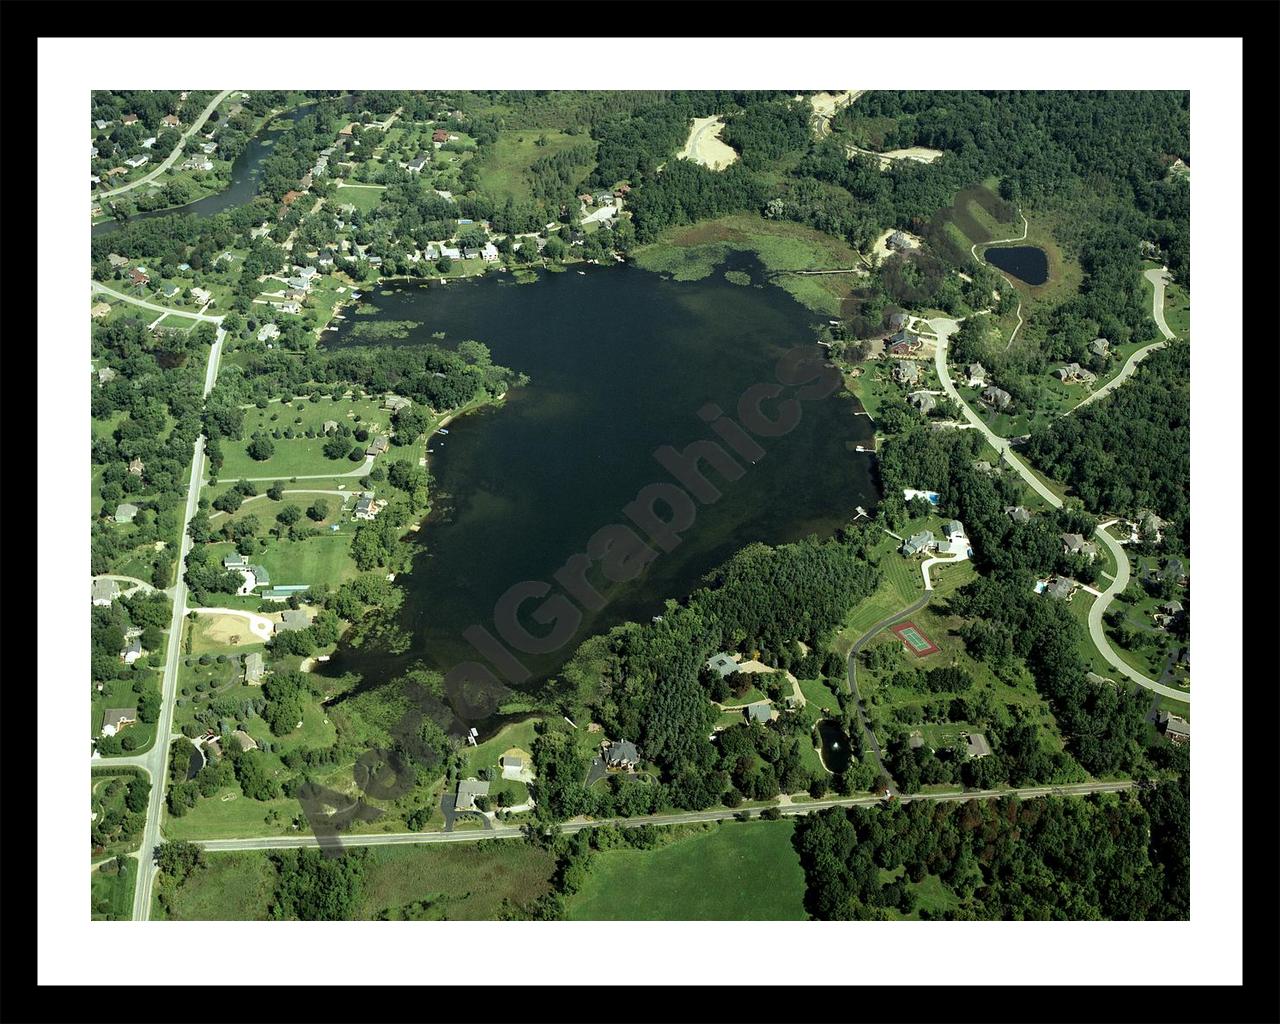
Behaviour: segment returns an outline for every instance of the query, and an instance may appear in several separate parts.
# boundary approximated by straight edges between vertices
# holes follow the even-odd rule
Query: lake
[[[253,138],[232,164],[232,184],[222,191],[179,207],[136,213],[128,221],[135,221],[164,216],[183,216],[191,214],[207,217],[251,202],[257,193],[263,165],[275,142],[290,129],[264,129]],[[295,122],[311,111],[312,104],[306,104],[271,118],[268,123],[280,120]],[[92,227],[92,237],[114,233],[120,226],[115,220],[108,220]],[[145,185],[136,191],[145,191]],[[127,198],[130,194],[126,193],[120,198]]]
[[[994,247],[985,249],[983,256],[988,263],[1030,285],[1042,285],[1048,280],[1048,262],[1046,253],[1042,249],[1032,246],[1018,246],[1014,247]]]
[[[752,257],[738,255],[704,281],[681,283],[625,264],[541,274],[537,283],[518,285],[503,273],[445,286],[409,282],[383,285],[362,300],[378,307],[375,316],[349,315],[327,345],[362,345],[349,334],[355,324],[383,319],[422,323],[402,344],[430,343],[434,332],[445,332],[445,347],[471,338],[489,345],[494,361],[530,375],[530,385],[512,391],[504,405],[464,416],[432,439],[433,511],[413,540],[418,549],[412,572],[397,579],[407,592],[398,623],[404,652],[370,644],[358,650],[342,645],[323,672],[357,671],[370,686],[399,674],[419,659],[442,671],[478,656],[460,634],[475,622],[493,630],[494,603],[513,583],[546,580],[602,526],[628,522],[621,511],[642,486],[673,479],[652,455],[656,447],[714,437],[696,413],[709,400],[733,414],[743,391],[754,383],[775,381],[775,364],[784,350],[813,341],[814,316],[779,288],[732,285],[720,271],[738,268],[762,282],[762,268]],[[684,598],[706,572],[752,541],[776,544],[815,534],[824,536],[878,499],[872,456],[852,449],[871,442],[873,426],[854,399],[834,396],[804,403],[799,426],[782,437],[763,440],[766,453],[734,483],[706,471],[724,497],[697,510],[696,520],[673,551],[661,554],[637,580],[613,586],[605,609],[588,614],[570,643],[550,654],[521,657],[537,681],[554,673],[586,637],[626,620],[648,622],[668,598]],[[547,626],[526,625],[537,636]]]

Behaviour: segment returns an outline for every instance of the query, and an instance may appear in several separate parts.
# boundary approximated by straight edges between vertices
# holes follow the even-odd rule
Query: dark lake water
[[[1048,262],[1046,253],[1040,248],[1032,246],[1017,246],[1015,247],[994,247],[986,249],[983,254],[986,262],[1031,285],[1042,285],[1048,280]]]
[[[471,338],[489,345],[494,361],[530,375],[531,385],[513,391],[504,405],[468,415],[432,439],[433,513],[414,540],[419,549],[412,572],[397,580],[408,590],[399,621],[404,652],[392,653],[384,647],[339,648],[324,673],[360,672],[367,687],[398,675],[419,659],[443,671],[478,656],[461,633],[475,622],[494,630],[494,603],[510,586],[522,581],[548,581],[558,594],[552,574],[602,526],[628,522],[622,510],[642,486],[673,479],[653,457],[654,448],[715,437],[695,413],[708,401],[735,415],[740,394],[757,382],[776,382],[775,364],[784,350],[813,341],[812,315],[779,288],[734,286],[718,271],[703,282],[678,282],[626,265],[542,275],[537,283],[517,286],[506,274],[444,286],[405,283],[397,294],[366,296],[379,310],[375,317],[349,315],[328,345],[362,344],[348,335],[353,324],[381,318],[422,323],[403,344],[429,343],[433,332],[444,331],[446,346]],[[696,519],[674,551],[663,553],[631,583],[612,585],[605,609],[588,614],[571,641],[555,653],[520,656],[537,681],[555,673],[582,640],[623,620],[649,621],[668,597],[683,598],[707,571],[753,540],[776,544],[815,534],[824,536],[878,499],[871,457],[851,450],[870,441],[873,426],[854,400],[834,396],[803,403],[800,424],[782,437],[762,439],[766,454],[733,483],[706,471],[723,497],[697,509]],[[762,277],[755,259],[736,257],[730,266]],[[545,635],[548,626],[525,623],[534,635]]]
[[[851,741],[838,722],[832,719],[823,719],[817,723],[816,728],[819,735],[822,761],[828,770],[838,774],[847,768],[851,759]]]
[[[269,130],[265,129],[255,136],[232,164],[232,183],[227,189],[180,207],[138,213],[129,219],[133,221],[163,216],[184,215],[211,216],[236,206],[248,204],[257,194],[264,161],[270,154],[275,143],[288,129]],[[295,122],[312,110],[312,105],[308,104],[286,112],[271,120],[284,120]],[[100,223],[92,228],[93,238],[113,233],[120,228],[115,220]]]

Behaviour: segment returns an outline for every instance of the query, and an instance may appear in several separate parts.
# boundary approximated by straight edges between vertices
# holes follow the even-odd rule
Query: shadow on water
[[[372,641],[357,649],[343,644],[323,670],[326,675],[359,674],[362,689],[383,684],[419,662],[442,672],[465,660],[482,660],[461,636],[475,622],[494,632],[494,604],[506,589],[521,581],[545,581],[559,594],[552,574],[602,526],[627,522],[622,509],[644,485],[673,480],[652,455],[664,443],[679,448],[714,436],[696,412],[711,401],[735,417],[739,398],[752,384],[776,382],[775,365],[785,350],[814,341],[814,317],[780,288],[731,285],[719,271],[700,282],[678,282],[626,265],[540,275],[537,283],[517,286],[499,275],[445,286],[399,283],[400,290],[374,296],[376,315],[349,317],[327,343],[331,348],[362,344],[350,334],[356,322],[413,321],[422,325],[398,345],[433,343],[432,333],[444,331],[446,347],[471,338],[489,345],[494,361],[530,375],[531,384],[512,393],[504,405],[462,417],[431,441],[433,513],[412,540],[417,549],[412,572],[398,577],[406,598],[397,614],[400,654]],[[669,597],[684,598],[705,573],[751,542],[782,543],[814,534],[824,537],[852,518],[855,506],[874,507],[878,497],[871,456],[853,452],[854,443],[870,444],[873,426],[853,398],[834,396],[803,404],[800,425],[782,437],[761,440],[767,453],[733,482],[705,469],[722,498],[697,508],[696,520],[673,551],[661,554],[636,581],[610,586],[594,579],[609,601],[601,612],[585,612],[571,640],[555,652],[521,657],[537,684],[555,674],[585,638],[626,620],[648,621]],[[737,253],[724,265],[764,280],[757,260]],[[527,602],[520,620],[535,637],[548,633],[528,617],[540,601]]]

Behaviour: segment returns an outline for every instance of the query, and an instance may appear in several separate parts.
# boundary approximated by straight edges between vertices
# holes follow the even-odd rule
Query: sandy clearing
[[[689,159],[712,170],[724,170],[738,159],[738,153],[732,148],[717,137],[724,126],[718,114],[710,117],[693,119],[689,136],[683,148],[676,156],[680,159]]]
[[[894,161],[911,160],[928,164],[933,162],[943,155],[943,151],[921,147],[911,147],[878,153],[851,145],[845,150],[851,159],[856,152],[877,157],[880,162],[880,170],[887,169]]]
[[[193,610],[199,613],[198,624],[203,628],[208,639],[215,642],[230,644],[233,636],[238,638],[237,642],[252,642],[265,641],[271,637],[274,625],[273,621],[265,616],[250,612],[233,609],[201,608]]]
[[[876,240],[871,250],[871,256],[879,257],[882,261],[896,254],[894,250],[888,248],[887,241],[898,229],[890,229],[883,232]],[[917,249],[922,246],[922,239],[918,236],[914,235],[909,232],[904,231],[900,232],[912,242]]]
[[[863,94],[866,90],[846,90],[839,93],[821,92],[811,95],[809,98],[817,120],[818,135],[827,135],[830,130],[830,121],[837,110],[854,102]]]

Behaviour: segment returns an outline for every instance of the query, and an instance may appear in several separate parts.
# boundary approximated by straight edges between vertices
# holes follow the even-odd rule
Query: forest
[[[956,920],[1187,920],[1189,913],[1189,870],[1186,856],[1189,827],[1189,782],[1185,773],[1178,778],[1132,793],[1076,798],[1046,797],[1023,801],[1011,797],[965,803],[917,801],[870,807],[833,808],[797,818],[795,843],[807,876],[806,906],[813,917],[824,920],[886,920],[890,910],[908,916],[919,908],[914,884],[937,875],[953,905],[939,914],[920,908],[919,916]]]
[[[1189,548],[1190,422],[1190,344],[1176,340],[1145,359],[1128,382],[1107,397],[1054,422],[1048,429],[1033,434],[1027,445],[1027,455],[1048,474],[1069,484],[1087,507],[1102,512],[1136,515],[1140,510],[1153,510],[1171,523],[1185,553]]]

